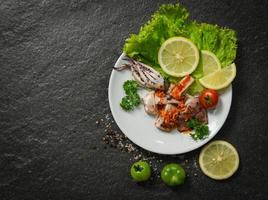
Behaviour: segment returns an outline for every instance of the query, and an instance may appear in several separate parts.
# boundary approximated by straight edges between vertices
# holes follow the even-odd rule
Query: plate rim
[[[222,124],[215,129],[215,134],[206,140],[207,141],[202,142],[191,148],[191,147],[183,151],[179,152],[164,152],[156,151],[152,149],[146,147],[142,145],[138,144],[130,137],[125,133],[119,125],[118,119],[115,116],[115,111],[111,103],[111,83],[115,72],[113,68],[110,74],[108,89],[108,97],[109,105],[113,118],[121,132],[132,142],[136,145],[150,152],[165,155],[175,155],[184,154],[195,150],[201,147],[210,141],[217,135],[219,131],[225,123],[227,118],[229,115],[230,110],[232,103],[233,96],[232,93],[232,84],[228,87],[230,87],[231,96],[230,103],[227,109],[227,115],[224,117],[223,122]],[[124,56],[126,56],[125,53],[121,53],[114,65],[114,67],[117,66]]]

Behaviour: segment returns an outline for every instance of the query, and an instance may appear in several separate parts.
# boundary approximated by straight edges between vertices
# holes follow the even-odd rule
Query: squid
[[[146,88],[162,90],[166,89],[165,88],[165,81],[164,79],[159,72],[158,72],[151,67],[145,64],[128,57],[124,58],[124,60],[128,62],[120,67],[114,68],[115,70],[120,71],[124,70],[125,69],[130,69],[135,80],[142,86]]]

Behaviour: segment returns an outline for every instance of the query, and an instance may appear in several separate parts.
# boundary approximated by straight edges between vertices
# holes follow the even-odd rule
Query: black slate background
[[[268,5],[267,1],[236,1],[226,0],[180,1],[188,8],[192,18],[202,22],[215,23],[235,29],[238,33],[239,43],[237,59],[237,76],[233,84],[233,102],[227,121],[216,137],[231,142],[239,150],[241,162],[238,172],[229,180],[218,182],[205,177],[196,164],[199,149],[180,158],[188,158],[189,162],[186,169],[188,176],[185,185],[176,189],[169,189],[160,180],[144,185],[137,185],[128,177],[131,155],[105,146],[100,142],[104,132],[104,126],[94,123],[102,118],[106,120],[111,119],[107,96],[108,79],[113,65],[120,54],[125,39],[130,33],[137,32],[139,28],[161,4],[173,1],[132,0],[134,1],[112,0],[101,1],[95,0],[41,0],[11,0],[7,1],[1,0],[0,5],[0,200],[75,199],[226,199],[268,199],[267,163],[267,140],[268,128],[267,111],[268,43],[267,38],[268,24],[267,15]],[[178,161],[177,157],[163,156],[164,161]]]

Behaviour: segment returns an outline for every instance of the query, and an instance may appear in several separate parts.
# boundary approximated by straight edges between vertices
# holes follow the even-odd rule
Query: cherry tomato
[[[131,175],[134,180],[138,182],[146,181],[150,178],[151,174],[151,170],[150,166],[147,162],[143,161],[139,161],[135,163],[134,163],[131,168]]]
[[[199,97],[199,101],[201,106],[206,109],[211,109],[215,108],[218,102],[218,95],[217,91],[210,89],[207,89],[203,90]]]
[[[172,164],[168,164],[165,166],[164,167],[161,172],[161,178],[165,184],[167,184],[169,186],[175,186],[183,184],[185,180],[186,174],[183,168],[179,165],[175,163],[170,163]]]

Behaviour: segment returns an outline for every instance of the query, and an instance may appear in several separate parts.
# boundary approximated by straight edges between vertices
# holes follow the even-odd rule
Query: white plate
[[[119,105],[122,98],[125,95],[122,87],[124,82],[127,80],[133,79],[129,70],[124,70],[120,72],[113,70],[110,77],[108,94],[110,107],[113,116],[117,124],[123,133],[133,142],[137,145],[149,151],[161,154],[180,154],[188,152],[198,148],[206,143],[214,137],[223,125],[228,115],[230,109],[232,98],[232,87],[230,86],[224,93],[220,95],[219,103],[216,109],[208,112],[209,127],[210,133],[209,137],[204,140],[199,141],[195,141],[188,135],[182,134],[175,130],[170,133],[164,132],[156,128],[154,124],[156,118],[147,114],[146,114],[142,105],[132,111],[128,112],[124,111]],[[125,55],[123,53],[116,62],[115,67],[121,66],[125,61],[121,60]],[[140,95],[142,96],[148,91],[144,90],[140,90]]]

